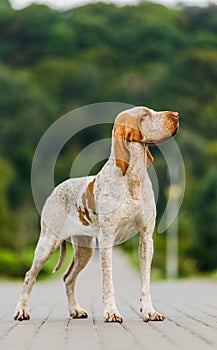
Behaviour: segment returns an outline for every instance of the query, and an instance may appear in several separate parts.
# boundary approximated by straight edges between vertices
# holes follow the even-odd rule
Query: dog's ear
[[[116,165],[121,169],[123,177],[125,175],[129,165],[130,159],[130,153],[128,147],[128,142],[126,139],[126,129],[124,125],[119,125],[121,124],[116,123],[114,127],[114,152]]]
[[[148,146],[145,146],[145,150],[147,157],[147,167],[152,163],[154,162],[154,159],[150,151],[149,150]]]
[[[143,137],[138,126],[138,120],[129,115],[125,113],[116,118],[114,126],[114,150],[116,165],[121,169],[123,177],[125,175],[129,165],[130,159],[129,142],[142,142]]]

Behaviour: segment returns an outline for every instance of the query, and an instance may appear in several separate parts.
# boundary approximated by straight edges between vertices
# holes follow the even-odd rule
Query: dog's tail
[[[70,274],[74,266],[74,259],[73,259],[70,265],[67,270],[64,274],[63,277],[63,281],[65,282],[67,278]]]
[[[61,267],[65,259],[66,255],[66,242],[65,240],[61,243],[60,248],[60,256],[57,264],[53,270],[52,274],[53,273],[54,273],[58,271]]]

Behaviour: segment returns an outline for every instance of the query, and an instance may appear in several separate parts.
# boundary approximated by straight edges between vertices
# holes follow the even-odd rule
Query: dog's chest
[[[96,188],[96,194],[98,218],[100,227],[108,228],[112,235],[118,236],[122,236],[123,240],[130,236],[132,234],[137,232],[148,224],[149,220],[155,213],[155,204],[152,186],[147,174],[147,177],[142,183],[137,176],[129,182],[126,178],[121,181],[116,177],[116,181],[111,181],[109,177],[102,182],[98,182],[99,189]]]

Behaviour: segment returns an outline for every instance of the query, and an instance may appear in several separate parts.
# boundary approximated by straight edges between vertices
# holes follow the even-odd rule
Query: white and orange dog
[[[25,320],[30,318],[28,306],[29,296],[36,278],[43,265],[57,248],[61,246],[61,253],[59,262],[55,270],[59,270],[65,255],[65,240],[71,236],[74,247],[74,255],[72,263],[64,275],[66,290],[70,315],[74,318],[86,318],[88,313],[79,306],[74,293],[76,279],[79,273],[86,265],[93,253],[95,245],[95,239],[97,237],[100,251],[103,285],[104,321],[109,322],[124,322],[118,310],[115,301],[112,274],[112,248],[115,244],[120,243],[135,233],[139,234],[140,242],[139,253],[142,285],[140,310],[143,321],[156,320],[162,321],[165,317],[156,311],[152,304],[150,290],[150,272],[153,253],[153,243],[152,236],[155,224],[156,210],[154,196],[150,179],[147,171],[147,167],[153,159],[147,146],[164,142],[175,134],[178,130],[179,116],[177,112],[164,111],[159,112],[143,107],[136,107],[122,112],[116,117],[112,134],[112,144],[110,157],[99,173],[95,176],[70,179],[57,186],[48,198],[43,209],[41,219],[41,234],[36,248],[32,267],[26,274],[20,298],[16,308],[14,316],[15,320]]]

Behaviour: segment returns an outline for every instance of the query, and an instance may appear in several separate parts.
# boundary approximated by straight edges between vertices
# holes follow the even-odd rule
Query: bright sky
[[[9,0],[12,5],[15,9],[19,9],[24,7],[34,2],[37,3],[45,4],[57,9],[67,9],[88,3],[94,2],[98,2],[96,0],[45,0]],[[181,2],[192,5],[196,5],[203,6],[209,3],[216,3],[217,5],[217,0],[182,0]],[[100,1],[101,1],[109,3],[115,3],[120,5],[129,4],[136,4],[139,0],[97,0]],[[164,4],[168,5],[173,6],[178,2],[180,1],[176,0],[153,0],[153,1]]]

